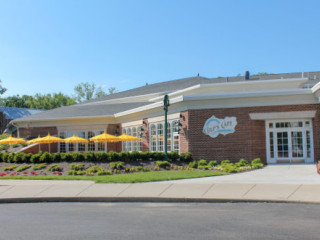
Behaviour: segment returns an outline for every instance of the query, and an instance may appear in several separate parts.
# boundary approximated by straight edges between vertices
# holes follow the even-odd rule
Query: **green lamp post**
[[[164,150],[165,158],[166,162],[168,160],[167,147],[167,119],[168,107],[170,106],[169,99],[168,95],[165,95],[164,98],[163,102],[164,104],[165,117],[164,132]]]

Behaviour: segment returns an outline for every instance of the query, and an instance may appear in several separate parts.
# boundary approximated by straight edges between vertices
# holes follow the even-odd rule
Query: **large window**
[[[150,125],[150,151],[158,151],[163,152],[164,150],[164,122],[160,122],[160,123]],[[167,125],[167,150],[170,151],[176,151],[180,152],[180,142],[179,127],[179,123],[178,119],[173,121],[169,121]]]
[[[140,140],[134,141],[123,141],[122,144],[122,150],[125,151],[130,151],[128,152],[135,151],[142,151],[142,144],[141,139]],[[142,138],[140,137],[141,131],[141,126],[136,126],[138,127],[129,127],[123,128],[122,132],[127,134],[128,135],[133,136],[139,138]]]
[[[60,143],[59,144],[59,151],[62,152],[66,152],[66,143],[62,143],[64,142]],[[59,135],[60,138],[65,139],[66,137],[66,133],[64,132],[60,132]]]
[[[88,151],[95,151],[96,147],[95,149],[95,143],[91,141],[89,141],[88,146]],[[93,137],[95,136],[95,132],[91,131],[88,131],[88,140]]]
[[[78,143],[78,151],[80,152],[84,152],[86,149],[86,144],[84,143]],[[83,138],[87,137],[85,136],[85,132],[81,131],[83,132],[79,132],[78,135],[79,137]]]

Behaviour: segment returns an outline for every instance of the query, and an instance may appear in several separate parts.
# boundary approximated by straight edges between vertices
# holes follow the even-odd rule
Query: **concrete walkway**
[[[161,182],[126,184],[96,184],[90,181],[18,180],[0,180],[0,202],[17,202],[40,201],[223,201],[279,201],[320,203],[320,176],[316,173],[314,165],[269,165],[262,169],[243,173],[222,176]]]
[[[194,179],[190,179],[170,181],[172,183],[227,183],[250,184],[311,184],[315,184],[320,185],[320,175],[316,173],[316,168],[315,164],[278,164],[276,165],[268,165],[261,169],[256,170],[252,171],[234,174],[216,177],[211,177]]]

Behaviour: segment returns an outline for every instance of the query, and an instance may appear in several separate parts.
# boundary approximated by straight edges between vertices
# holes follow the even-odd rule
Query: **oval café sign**
[[[203,133],[210,136],[210,137],[215,138],[220,134],[225,135],[236,132],[235,131],[235,128],[237,124],[237,122],[236,117],[226,117],[223,119],[215,118],[217,117],[213,116],[207,120],[203,128]]]

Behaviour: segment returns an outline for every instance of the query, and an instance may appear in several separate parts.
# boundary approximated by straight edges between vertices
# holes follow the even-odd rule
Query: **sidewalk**
[[[160,201],[203,201],[207,202],[222,201],[264,201],[287,202],[299,202],[320,203],[320,184],[245,184],[223,183],[202,183],[164,182],[146,183],[124,184],[96,184],[90,181],[52,181],[30,180],[0,180],[0,202],[27,202],[50,201]]]

